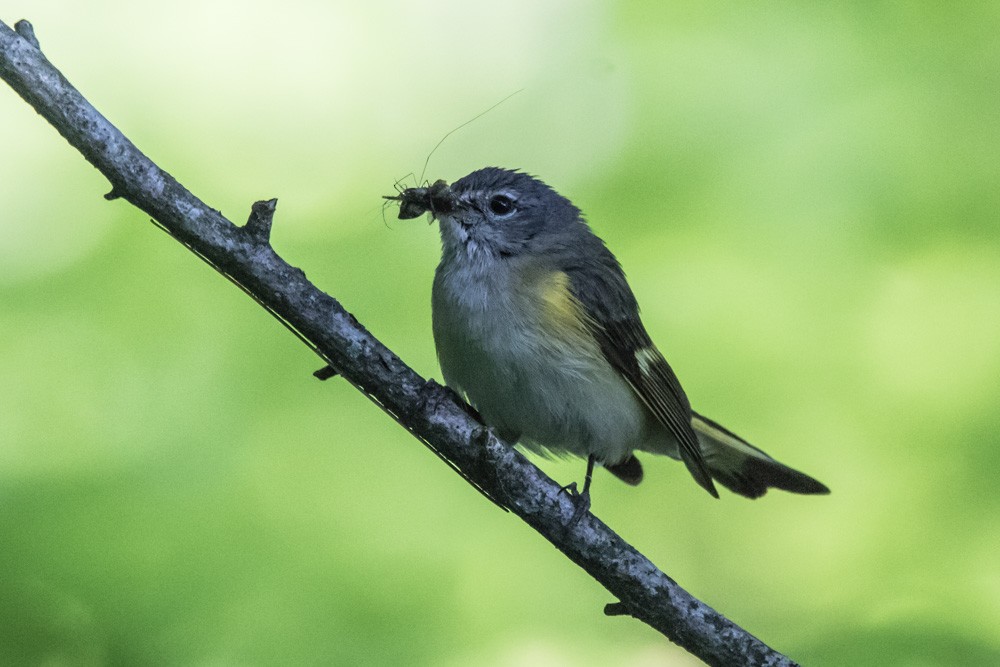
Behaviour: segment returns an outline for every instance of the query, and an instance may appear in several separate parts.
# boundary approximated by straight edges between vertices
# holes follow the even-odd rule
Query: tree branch
[[[14,31],[0,21],[0,76],[112,183],[107,199],[123,198],[151,216],[168,233],[220,271],[275,316],[330,366],[316,373],[322,379],[338,374],[357,387],[490,499],[519,516],[620,600],[605,607],[607,615],[630,615],[646,623],[711,665],[790,665],[794,663],[688,593],[589,512],[568,532],[565,526],[575,507],[560,487],[512,447],[500,441],[472,417],[466,406],[444,387],[423,379],[374,337],[334,299],[311,284],[302,271],[282,261],[268,242],[276,200],[255,203],[248,224],[238,228],[153,163],[83,98],[42,53],[29,23],[21,20]]]

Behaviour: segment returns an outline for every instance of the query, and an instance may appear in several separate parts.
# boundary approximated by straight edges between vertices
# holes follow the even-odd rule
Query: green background
[[[880,2],[857,3],[459,2],[69,2],[11,0],[2,20],[32,19],[47,55],[133,142],[209,204],[241,223],[255,199],[279,197],[273,245],[422,374],[439,377],[430,334],[429,289],[439,249],[436,230],[382,210],[380,196],[420,178],[426,156],[442,136],[517,89],[522,92],[450,137],[434,154],[423,178],[453,180],[483,165],[517,166],[541,177],[579,205],[625,265],[651,331],[699,409],[833,488],[830,497],[709,498],[674,461],[647,459],[647,481],[635,490],[597,473],[594,511],[687,589],[790,656],[812,665],[1000,664],[1000,497],[997,493],[1000,383],[1000,48],[998,3]],[[514,517],[499,512],[345,382],[313,380],[319,361],[263,311],[124,202],[104,202],[108,183],[5,86],[0,93],[0,664],[139,664],[690,665],[698,662],[637,621],[601,615],[611,596]],[[581,461],[539,463],[561,483],[581,477]]]

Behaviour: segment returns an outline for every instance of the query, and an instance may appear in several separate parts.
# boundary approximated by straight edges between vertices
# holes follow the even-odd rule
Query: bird
[[[593,469],[599,465],[628,485],[639,485],[644,475],[637,451],[681,460],[696,483],[717,499],[716,482],[742,497],[759,498],[771,487],[799,494],[827,494],[830,490],[818,480],[781,463],[720,424],[694,411],[677,377],[643,325],[637,300],[615,255],[593,231],[575,204],[538,178],[518,170],[486,166],[449,184],[442,179],[428,186],[400,189],[387,199],[398,202],[402,220],[428,213],[439,224],[442,252],[432,286],[432,329],[437,355],[446,385],[469,402],[499,438],[543,455],[574,455],[588,459],[582,491],[573,483],[563,488],[578,501],[571,525],[589,509]]]

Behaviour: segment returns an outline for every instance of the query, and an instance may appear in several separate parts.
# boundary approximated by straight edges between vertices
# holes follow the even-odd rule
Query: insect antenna
[[[424,179],[429,161],[438,148],[442,145],[447,138],[459,130],[472,123],[524,90],[523,88],[511,93],[485,110],[450,131],[443,136],[428,155],[425,161],[419,182],[424,183]]]

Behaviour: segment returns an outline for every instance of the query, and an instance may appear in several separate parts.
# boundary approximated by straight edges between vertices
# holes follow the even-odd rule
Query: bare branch
[[[244,230],[255,238],[259,243],[269,244],[269,241],[273,219],[277,202],[276,198],[266,201],[261,201],[255,202],[251,208],[251,213],[245,226]]]
[[[151,216],[162,228],[233,281],[282,322],[330,366],[316,373],[322,379],[338,374],[357,387],[493,501],[519,516],[620,600],[605,607],[607,615],[629,615],[641,620],[711,665],[789,665],[796,664],[689,594],[593,515],[588,514],[568,532],[564,526],[575,510],[571,500],[533,464],[478,423],[451,391],[418,375],[368,332],[339,302],[310,284],[303,272],[280,259],[268,242],[276,200],[256,203],[246,226],[239,228],[192,194],[150,160],[97,111],[82,96],[43,55],[29,23],[21,21],[15,31],[0,21],[0,76],[112,183],[109,199],[122,197]]]
[[[26,20],[21,20],[15,24],[15,31],[24,39],[36,49],[40,51],[40,45],[34,33],[32,24]]]

